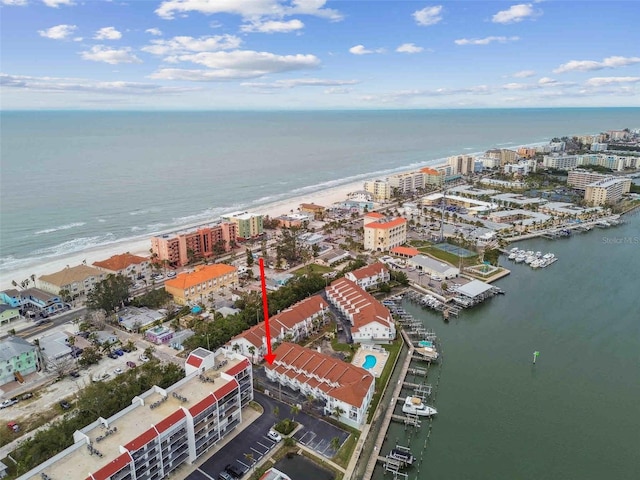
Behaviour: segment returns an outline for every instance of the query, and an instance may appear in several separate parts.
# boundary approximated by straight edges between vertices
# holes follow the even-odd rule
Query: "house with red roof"
[[[106,260],[94,262],[93,266],[105,272],[117,275],[121,275],[130,279],[134,282],[138,279],[147,276],[151,270],[151,263],[149,258],[131,254],[128,252],[123,254],[115,255]]]
[[[351,322],[351,334],[354,342],[377,343],[388,343],[396,337],[395,323],[389,310],[363,289],[346,277],[333,281],[325,290],[328,301],[335,307]]]
[[[328,355],[288,342],[283,342],[274,352],[276,356],[272,365],[265,364],[266,375],[268,379],[299,391],[305,395],[312,395],[317,399],[325,400],[324,413],[327,415],[334,415],[342,422],[355,428],[361,429],[365,424],[367,416],[367,411],[374,393],[375,385],[374,377],[366,370]]]
[[[269,325],[272,346],[282,341],[297,341],[307,337],[320,326],[324,325],[329,305],[319,294],[303,300],[270,318]],[[229,347],[250,359],[254,363],[261,363],[267,351],[265,321],[254,326],[234,337],[228,343]]]
[[[346,272],[345,277],[364,289],[376,287],[379,284],[388,282],[390,279],[389,269],[382,263],[378,262],[347,273]]]

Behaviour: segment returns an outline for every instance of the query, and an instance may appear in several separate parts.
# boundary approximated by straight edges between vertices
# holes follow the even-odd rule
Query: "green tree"
[[[102,356],[96,347],[89,346],[84,349],[82,356],[78,362],[81,366],[87,366],[99,363]]]
[[[129,296],[129,288],[132,282],[126,277],[119,275],[110,274],[105,279],[98,283],[88,295],[86,305],[90,310],[102,310],[107,314],[115,312],[117,308],[125,302]]]
[[[330,442],[330,447],[337,453],[340,448],[342,443],[339,437],[336,436],[332,438]]]
[[[252,249],[247,248],[246,251],[246,261],[247,267],[249,267],[253,266],[254,262],[253,254],[251,250]]]
[[[294,404],[294,405],[291,406],[290,411],[290,412],[292,416],[292,421],[295,421],[296,416],[300,413],[300,409],[301,410],[299,406]]]

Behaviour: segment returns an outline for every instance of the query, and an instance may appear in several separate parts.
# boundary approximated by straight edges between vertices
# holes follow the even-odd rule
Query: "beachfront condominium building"
[[[449,157],[447,163],[452,169],[452,174],[471,175],[474,170],[474,164],[475,160],[474,156],[470,155],[458,155]]]
[[[263,234],[264,231],[263,226],[263,216],[255,213],[251,213],[244,211],[246,212],[236,212],[222,216],[223,219],[236,225],[236,238],[242,240],[251,239]]]
[[[274,352],[276,356],[273,363],[265,365],[266,376],[269,380],[299,391],[306,396],[311,395],[317,399],[325,402],[324,409],[324,414],[328,416],[336,416],[338,420],[354,428],[362,429],[366,422],[368,409],[374,394],[375,386],[374,377],[366,370],[328,355],[292,343],[284,342]]]
[[[68,293],[72,297],[81,295],[85,295],[91,291],[95,285],[106,278],[107,273],[96,268],[82,264],[74,267],[68,266],[64,269],[48,275],[43,275],[38,278],[38,285],[41,289],[59,296],[61,291]]]
[[[373,202],[385,202],[390,200],[392,192],[390,184],[386,181],[380,180],[376,180],[372,181],[364,181],[364,190],[372,195]]]
[[[420,170],[415,172],[406,172],[393,175],[387,178],[387,181],[392,189],[396,189],[400,193],[410,193],[418,190],[424,188],[424,175]]]
[[[407,221],[403,218],[387,218],[376,212],[370,212],[364,216],[364,246],[365,250],[374,251],[387,251],[406,242],[407,226]]]
[[[622,197],[624,193],[628,193],[630,191],[631,179],[627,178],[609,178],[594,182],[586,186],[585,191],[585,201],[591,205],[609,205],[618,202]]]
[[[165,281],[164,287],[166,291],[172,295],[175,302],[181,305],[186,305],[198,303],[202,303],[210,294],[218,291],[225,287],[237,284],[238,280],[237,268],[226,264],[213,264],[198,267],[192,272],[181,273],[175,278]]]
[[[15,381],[23,382],[25,376],[38,370],[38,359],[36,347],[22,338],[14,336],[10,336],[0,342],[0,386]]]
[[[91,480],[151,480],[167,478],[185,478],[187,472],[177,470],[185,464],[192,464],[225,439],[243,421],[243,410],[253,398],[251,364],[244,356],[222,349],[213,352],[198,347],[188,356],[185,366],[185,378],[166,388],[155,386],[133,399],[129,406],[108,418],[100,418],[73,434],[74,444],[18,478],[22,480],[42,479]]]
[[[300,211],[304,213],[309,213],[313,215],[314,219],[322,219],[325,213],[326,209],[324,206],[317,205],[313,203],[302,203],[299,207]]]
[[[519,157],[517,152],[513,150],[507,149],[492,149],[485,152],[485,157],[493,158],[499,160],[500,162],[499,166],[501,167],[509,163],[513,163],[517,161]]]
[[[355,283],[360,287],[364,289],[373,288],[382,283],[387,283],[390,279],[390,274],[388,268],[382,262],[376,262],[376,263],[360,268],[345,274],[345,277]]]
[[[578,155],[578,165],[596,165],[617,171],[622,171],[626,168],[631,167],[630,160],[636,158],[636,157],[617,155],[613,154],[594,153],[590,154]]]
[[[354,342],[377,343],[390,343],[396,336],[396,331],[394,321],[388,309],[362,288],[352,281],[345,278],[341,278],[333,282],[325,289],[327,300],[343,314],[351,322],[351,334]]]
[[[570,170],[575,169],[578,165],[578,155],[567,155],[555,153],[549,155],[545,155],[543,158],[543,166],[546,168],[553,168],[559,170]]]
[[[123,254],[115,255],[106,260],[94,262],[93,266],[109,274],[121,275],[128,278],[135,283],[136,280],[147,276],[150,272],[151,263],[149,258],[133,255],[127,252]]]
[[[609,178],[614,178],[612,176],[594,172],[589,170],[576,169],[569,172],[567,180],[567,185],[575,189],[585,190],[587,185],[597,181],[602,180]]]
[[[522,158],[527,158],[527,159],[536,157],[535,156],[537,151],[536,148],[532,147],[520,147],[517,151],[518,156]]]
[[[155,261],[166,262],[173,266],[183,266],[189,263],[190,259],[207,258],[230,251],[235,243],[237,235],[237,227],[235,223],[223,222],[223,223],[202,227],[192,231],[156,236],[151,239],[151,248]]]
[[[428,167],[424,167],[419,171],[423,174],[424,182],[424,186],[430,185],[436,187],[441,187],[444,183],[444,179],[447,173],[442,169],[436,169]]]
[[[329,304],[319,295],[314,295],[269,318],[270,335],[272,346],[283,341],[290,341],[297,342],[305,338],[326,323]],[[251,359],[252,363],[261,363],[267,350],[265,322],[261,322],[231,339],[228,344],[231,349]]]

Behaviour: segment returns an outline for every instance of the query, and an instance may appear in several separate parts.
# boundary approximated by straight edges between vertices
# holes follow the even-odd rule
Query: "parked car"
[[[12,421],[7,424],[8,429],[13,432],[17,432],[16,433],[20,431],[20,428],[18,424]]]
[[[116,368],[116,370],[115,368],[113,372],[114,374],[115,375],[119,375],[123,373],[123,370],[120,368]]]
[[[74,378],[79,378],[81,376],[79,372],[74,370],[75,371],[70,372],[70,376],[72,376]]]
[[[127,361],[126,363],[127,367],[132,368],[136,368],[136,363],[132,361]]]
[[[243,468],[236,464],[228,464],[225,468],[225,472],[226,472],[234,478],[238,479],[242,477],[244,475],[245,471]]]
[[[123,356],[124,355],[124,351],[121,349],[117,349],[113,352],[115,353],[119,356]]]
[[[133,349],[127,346],[123,346],[122,349],[125,353],[129,353],[133,351]]]
[[[22,395],[20,399],[22,400],[26,400],[32,398],[34,394],[29,392]]]
[[[15,398],[8,399],[4,401],[0,404],[0,408],[3,409],[18,403],[18,399],[14,397]]]
[[[267,432],[267,437],[277,443],[278,441],[279,443],[282,439],[281,435],[277,432],[274,430],[269,430],[268,434]]]
[[[148,362],[149,360],[149,358],[145,355],[140,355],[139,358],[140,361],[144,362]]]
[[[233,480],[233,477],[230,475],[225,471],[221,472],[220,472],[218,476],[218,480]]]
[[[113,359],[117,359],[119,356],[114,352],[112,352],[108,354],[108,357]]]
[[[65,410],[67,410],[71,408],[70,404],[66,401],[64,400],[60,402],[59,401],[59,405]]]

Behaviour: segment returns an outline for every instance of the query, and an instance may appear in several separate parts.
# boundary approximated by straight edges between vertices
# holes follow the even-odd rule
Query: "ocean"
[[[415,433],[393,422],[380,454],[386,455],[395,443],[410,444],[414,455],[422,460],[421,466],[408,469],[408,480],[431,478],[490,480],[535,480],[539,479],[624,480],[637,478],[640,471],[640,315],[640,299],[637,273],[640,269],[640,211],[624,216],[626,224],[608,229],[598,229],[553,241],[540,238],[516,243],[519,248],[554,253],[560,260],[545,269],[535,270],[524,264],[516,264],[502,255],[500,263],[513,273],[495,283],[506,292],[444,323],[441,316],[406,302],[405,308],[438,335],[443,354],[442,366],[433,368],[426,381],[438,385],[434,403],[437,410],[426,449],[427,423]],[[379,466],[373,480],[386,478]],[[534,366],[533,351],[541,352]]]
[[[0,247],[0,275],[94,247],[107,246],[117,241],[143,239],[155,233],[215,219],[223,212],[246,209],[293,197],[308,195],[334,186],[374,178],[384,178],[387,174],[435,163],[450,155],[546,141],[553,137],[640,126],[640,108],[587,109],[556,109],[258,112],[136,112],[46,111],[1,112]]]

